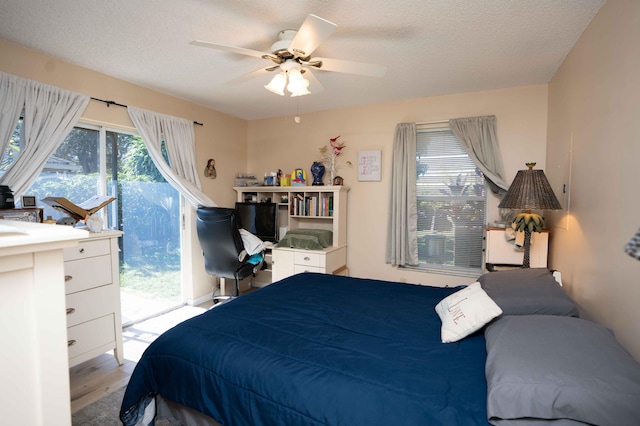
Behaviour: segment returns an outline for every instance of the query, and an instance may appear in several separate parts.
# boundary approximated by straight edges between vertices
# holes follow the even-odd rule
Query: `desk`
[[[338,247],[330,246],[320,250],[310,250],[290,248],[274,248],[272,252],[273,260],[273,280],[274,282],[299,273],[310,272],[344,275],[347,270],[346,265],[346,246]]]

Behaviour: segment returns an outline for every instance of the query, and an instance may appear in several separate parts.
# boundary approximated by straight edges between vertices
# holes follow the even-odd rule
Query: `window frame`
[[[444,124],[427,126],[417,126],[416,131],[416,160],[417,164],[416,183],[416,208],[420,209],[421,201],[431,202],[450,201],[454,204],[465,205],[469,202],[473,202],[476,207],[479,202],[482,206],[482,211],[478,218],[474,216],[474,221],[466,224],[469,228],[470,233],[480,233],[473,237],[472,243],[478,250],[472,252],[474,257],[480,256],[480,262],[478,266],[457,266],[454,258],[451,264],[426,263],[424,257],[419,257],[419,265],[406,265],[401,268],[444,275],[476,277],[484,271],[484,257],[485,225],[487,221],[487,210],[489,202],[488,196],[489,188],[484,177],[477,167],[472,157],[467,154],[463,146],[457,139],[448,125]],[[428,195],[424,193],[425,182],[420,182],[421,164],[420,133],[428,133],[432,134],[443,133],[444,138],[456,140],[459,149],[475,167],[477,176],[473,177],[474,182],[482,181],[481,193],[457,196],[443,193],[440,195]],[[425,228],[418,228],[418,248],[420,252],[420,237],[425,235]],[[451,244],[455,239],[455,235],[452,240],[447,243]],[[450,176],[445,174],[442,178],[447,178]],[[428,173],[423,166],[422,171]]]

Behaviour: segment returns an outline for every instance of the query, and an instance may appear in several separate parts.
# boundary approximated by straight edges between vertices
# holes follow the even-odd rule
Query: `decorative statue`
[[[311,167],[311,172],[313,176],[313,181],[312,185],[324,185],[323,182],[323,176],[325,171],[325,167],[323,163],[318,161],[314,161]]]
[[[330,138],[330,143],[328,147],[326,145],[319,149],[321,156],[321,162],[327,165],[329,169],[330,175],[330,180],[332,183],[336,176],[336,172],[339,167],[338,161],[337,160],[341,153],[341,151],[347,146],[342,142],[338,142],[339,136],[334,138]],[[352,163],[349,161],[344,162],[351,168]]]

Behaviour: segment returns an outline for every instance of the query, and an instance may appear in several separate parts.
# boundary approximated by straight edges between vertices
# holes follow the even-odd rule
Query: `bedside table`
[[[513,241],[507,241],[505,237],[505,229],[488,227],[486,233],[485,264],[502,265],[522,265],[524,256],[524,249],[516,249]],[[544,229],[541,233],[535,232],[531,232],[530,263],[530,267],[547,267],[548,244],[549,232]]]

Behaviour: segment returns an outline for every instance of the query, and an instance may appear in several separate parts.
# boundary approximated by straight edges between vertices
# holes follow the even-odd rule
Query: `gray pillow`
[[[640,365],[617,342],[609,330],[595,323],[571,317],[535,315],[502,317],[488,326],[485,331],[487,351],[486,372],[488,391],[487,408],[490,422],[495,425],[512,424],[514,419],[527,419],[534,425],[534,419],[564,419],[600,425],[637,425],[640,418]]]
[[[558,283],[547,268],[524,268],[519,269],[491,272],[482,275],[478,279],[486,293],[498,304],[503,311],[503,315],[544,315],[579,316],[579,308]]]

